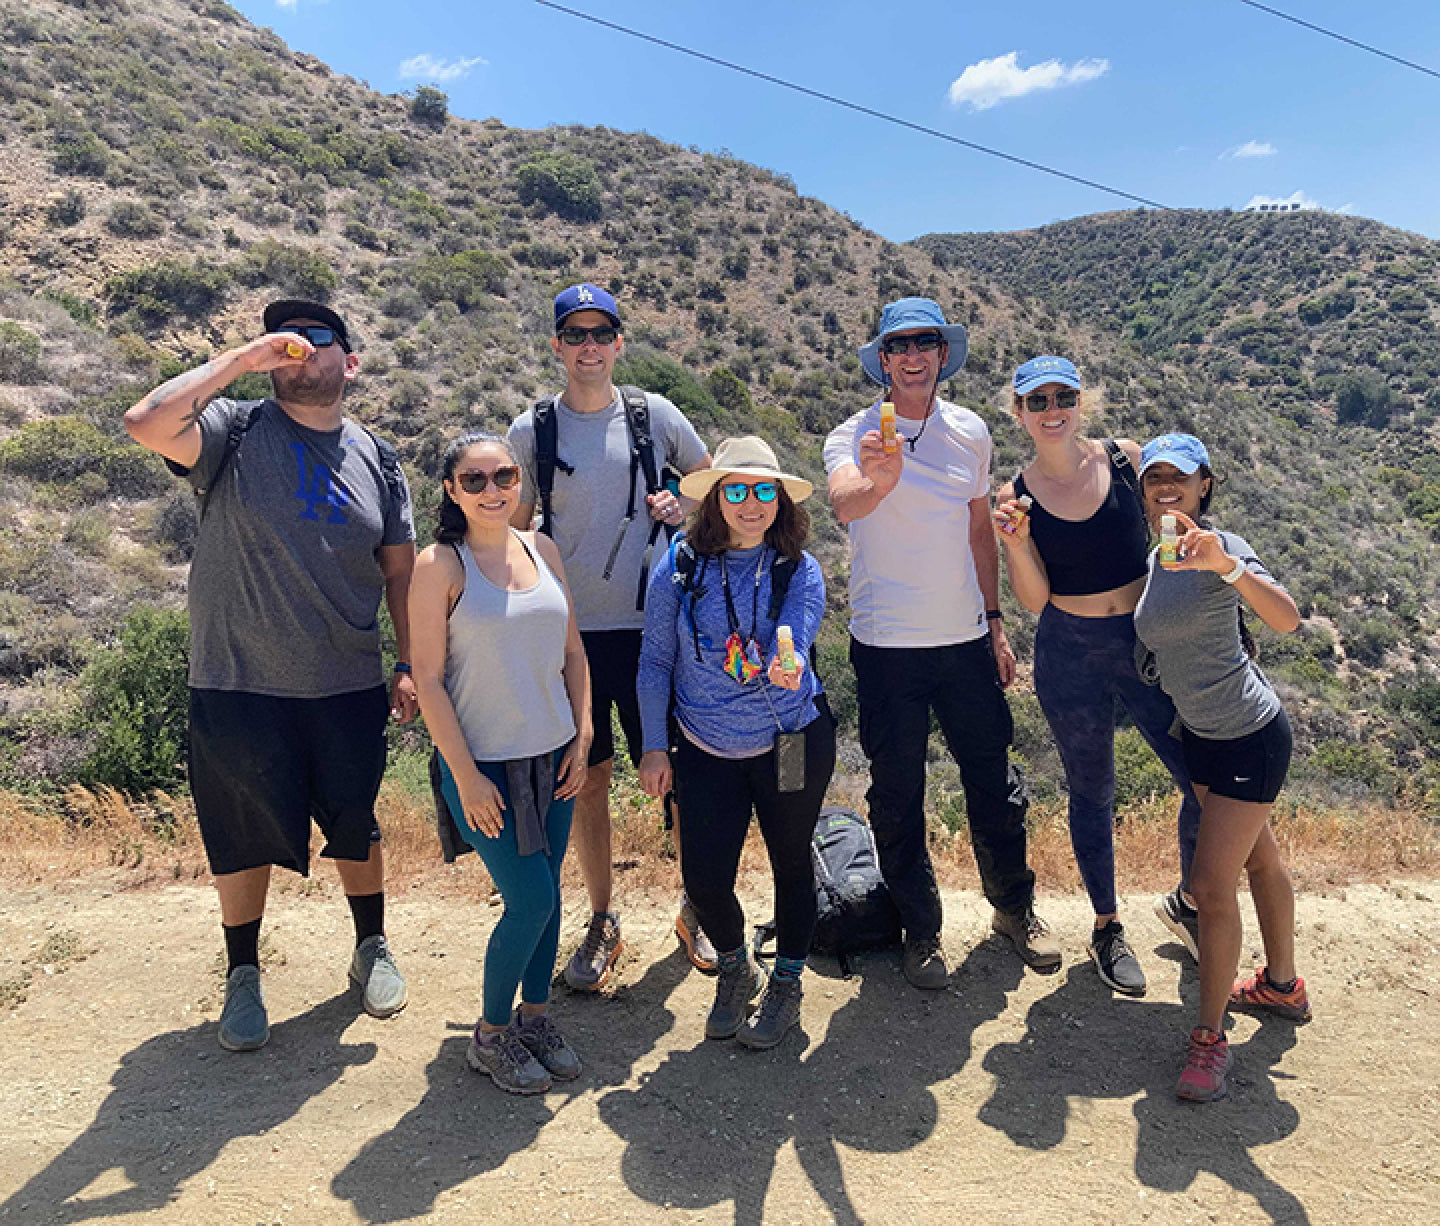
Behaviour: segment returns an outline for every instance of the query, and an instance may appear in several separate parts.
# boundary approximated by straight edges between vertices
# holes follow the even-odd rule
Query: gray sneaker
[[[736,1037],[739,1043],[754,1050],[767,1050],[778,1045],[789,1031],[799,1023],[802,995],[801,980],[797,979],[781,979],[771,975],[768,980],[759,1007],[739,1031]]]
[[[949,981],[949,971],[939,938],[907,938],[904,945],[902,964],[903,975],[911,985],[919,989],[932,991],[947,988]]]
[[[515,1033],[513,1028],[483,1036],[477,1027],[466,1053],[467,1063],[474,1071],[489,1075],[496,1086],[509,1093],[526,1095],[544,1093],[552,1087],[551,1076]]]
[[[560,1032],[548,1013],[532,1018],[525,1018],[517,1007],[511,1029],[527,1049],[552,1077],[559,1080],[570,1080],[579,1076],[582,1070],[581,1061]]]
[[[1147,983],[1143,970],[1125,938],[1123,925],[1117,920],[1111,920],[1102,928],[1092,932],[1088,953],[1102,981],[1114,990],[1128,996],[1140,997],[1146,995]]]
[[[230,972],[225,985],[225,1000],[220,1019],[218,1040],[223,1049],[236,1052],[257,1050],[268,1042],[270,1031],[262,991],[258,966],[240,965]]]
[[[706,1021],[705,1032],[707,1038],[728,1039],[735,1036],[748,1016],[751,1001],[764,990],[767,975],[751,962],[747,952],[743,961],[731,968],[720,968],[717,979],[715,999]]]
[[[363,1009],[372,1016],[383,1019],[393,1016],[403,1009],[409,1000],[407,986],[394,960],[384,936],[377,934],[366,938],[355,950],[349,972],[350,979],[363,990]]]
[[[992,917],[992,931],[1008,938],[1020,956],[1032,969],[1044,973],[1057,972],[1063,961],[1061,948],[1048,926],[1035,912],[1033,906],[1014,913],[995,910]]]
[[[567,985],[574,991],[597,991],[602,988],[624,947],[620,934],[619,917],[615,912],[594,913],[580,946],[567,965],[563,976]]]
[[[1155,913],[1165,927],[1182,943],[1193,959],[1199,960],[1198,938],[1199,934],[1198,911],[1186,903],[1178,888],[1160,897],[1155,904]]]

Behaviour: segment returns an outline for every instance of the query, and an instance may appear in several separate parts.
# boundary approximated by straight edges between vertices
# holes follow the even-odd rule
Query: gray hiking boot
[[[803,992],[800,979],[781,979],[772,975],[768,980],[759,1007],[736,1035],[738,1043],[755,1050],[767,1050],[778,1045],[789,1031],[799,1023]]]
[[[593,913],[582,943],[566,966],[563,976],[567,985],[574,991],[598,991],[605,983],[624,946],[620,933],[619,918],[615,912]]]
[[[949,971],[939,938],[907,938],[904,946],[902,968],[906,979],[912,986],[924,990],[941,990],[947,987],[949,982]]]
[[[751,1001],[764,989],[767,976],[751,962],[747,952],[743,960],[732,967],[720,967],[717,980],[715,999],[706,1021],[705,1032],[707,1038],[726,1039],[734,1037],[748,1016]]]
[[[242,965],[234,968],[226,979],[224,1004],[220,1018],[218,1040],[223,1049],[235,1052],[257,1050],[268,1042],[270,1031],[262,991],[258,966]]]
[[[1062,963],[1062,952],[1058,942],[1052,935],[1048,926],[1030,906],[1019,912],[994,911],[992,918],[993,931],[1008,938],[1024,961],[1037,972],[1048,973],[1058,970]]]
[[[559,1080],[570,1080],[579,1076],[582,1069],[581,1061],[562,1035],[548,1013],[527,1019],[517,1008],[512,1024],[512,1031],[552,1077]]]
[[[370,1015],[382,1019],[393,1016],[403,1009],[409,1000],[407,986],[394,960],[385,937],[378,934],[367,938],[355,949],[349,972],[349,979],[362,989],[364,1010]]]
[[[686,952],[687,957],[693,966],[702,973],[712,975],[718,972],[718,956],[711,942],[701,928],[697,912],[687,896],[682,894],[681,906],[675,924],[676,933]]]
[[[551,1076],[516,1034],[514,1028],[484,1034],[477,1027],[466,1053],[467,1063],[474,1071],[488,1075],[497,1086],[508,1093],[525,1095],[544,1093],[552,1087]]]

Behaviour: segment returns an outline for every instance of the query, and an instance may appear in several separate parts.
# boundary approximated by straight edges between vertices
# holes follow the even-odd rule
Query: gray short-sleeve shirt
[[[269,399],[253,408],[251,422],[209,493],[190,573],[191,656],[189,678],[191,687],[305,698],[323,697],[370,688],[383,683],[378,617],[383,585],[378,549],[415,540],[408,488],[395,498],[387,484],[374,438],[347,417],[336,431],[318,432],[300,425]],[[213,401],[200,416],[202,454],[185,476],[196,489],[207,489],[222,459],[234,416],[246,406],[224,399]]]
[[[624,532],[607,580],[604,571],[621,534],[631,490],[631,443],[621,398],[618,394],[609,407],[594,413],[580,413],[556,399],[557,456],[574,470],[571,474],[557,467],[552,492],[554,538],[564,566],[580,631],[644,628],[644,613],[636,608],[645,551],[653,522],[646,506],[643,474],[635,474],[635,517]],[[703,462],[708,449],[680,410],[665,397],[647,393],[657,471],[667,465],[686,473]],[[523,471],[523,501],[538,503],[533,409],[517,416],[507,435]]]

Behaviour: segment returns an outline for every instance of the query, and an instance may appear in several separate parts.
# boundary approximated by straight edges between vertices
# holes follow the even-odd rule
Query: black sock
[[[228,959],[227,976],[239,966],[258,966],[258,942],[262,919],[257,919],[248,923],[232,926],[222,925]]]
[[[347,896],[355,926],[357,946],[370,936],[383,935],[384,929],[384,891],[360,896]]]

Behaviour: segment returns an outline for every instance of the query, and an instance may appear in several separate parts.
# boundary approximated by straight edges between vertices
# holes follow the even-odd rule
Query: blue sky
[[[1242,207],[1257,196],[1308,199],[1440,239],[1440,80],[1311,33],[1233,0],[1107,0],[1103,3],[916,0],[894,5],[834,0],[694,2],[690,0],[564,0],[568,5],[939,130],[1180,207]],[[526,127],[576,123],[647,132],[677,144],[721,151],[793,176],[798,187],[897,242],[931,231],[1011,230],[1130,205],[1111,196],[1006,163],[627,38],[527,0],[408,0],[403,16],[386,0],[235,0],[246,16],[339,70],[392,94],[432,82],[448,92],[452,114]],[[1435,0],[1274,0],[1273,6],[1440,70],[1440,4]]]

